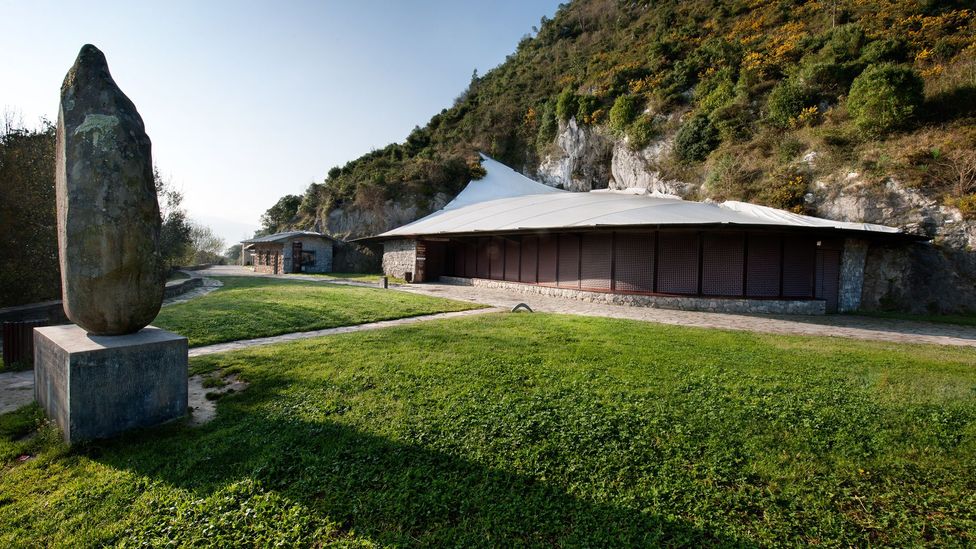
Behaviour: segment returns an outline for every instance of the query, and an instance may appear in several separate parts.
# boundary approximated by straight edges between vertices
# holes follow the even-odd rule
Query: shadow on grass
[[[92,445],[79,450],[99,462],[191,491],[194,498],[206,498],[235,482],[248,480],[306,507],[322,520],[341,524],[341,529],[383,544],[405,545],[498,546],[529,545],[616,546],[694,545],[745,546],[750,544],[706,531],[678,517],[663,517],[612,504],[592,501],[530,476],[491,468],[471,460],[413,442],[396,441],[359,430],[326,417],[316,421],[294,418],[286,408],[279,417],[251,411],[255,395],[241,395],[223,402],[216,422],[195,431],[178,425],[140,433],[115,441]],[[344,409],[326,409],[324,414],[338,418]],[[264,382],[263,395],[275,395]]]

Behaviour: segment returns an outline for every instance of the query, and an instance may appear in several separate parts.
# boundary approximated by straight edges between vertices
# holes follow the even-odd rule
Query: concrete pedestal
[[[84,329],[74,325],[34,328],[35,400],[62,429],[67,443],[109,437],[130,429],[149,426],[186,415],[188,403],[188,345],[185,337],[151,326],[133,334],[121,336],[89,336]]]

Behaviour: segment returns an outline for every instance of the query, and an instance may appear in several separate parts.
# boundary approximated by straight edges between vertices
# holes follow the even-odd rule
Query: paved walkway
[[[410,317],[384,321],[312,331],[292,333],[269,337],[236,341],[189,349],[189,357],[194,357],[291,341],[347,333],[371,330],[417,323],[433,320],[455,318],[502,311],[504,309],[491,308],[469,310]]]
[[[335,284],[376,288],[377,287],[382,287],[382,282],[368,282],[360,280],[333,278],[319,275],[301,274],[272,274],[256,272],[244,267],[236,265],[223,265],[219,266],[213,266],[196,271],[185,271],[196,276],[239,276],[309,281],[313,282]],[[396,285],[390,283],[391,288]]]
[[[851,315],[795,316],[744,315],[674,310],[588,302],[566,298],[516,293],[508,290],[456,285],[426,283],[397,287],[398,290],[485,304],[509,310],[519,303],[525,302],[535,311],[629,319],[678,325],[772,333],[839,337],[907,343],[920,343],[976,347],[976,327],[877,318]]]
[[[0,373],[0,414],[8,413],[30,403],[34,400],[33,390],[34,378],[34,374],[33,370],[26,370],[24,371],[8,372]]]

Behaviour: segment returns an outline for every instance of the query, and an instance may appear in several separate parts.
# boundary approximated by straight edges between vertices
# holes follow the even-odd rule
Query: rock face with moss
[[[56,139],[56,180],[59,250],[65,312],[70,320],[94,335],[119,335],[137,332],[154,319],[161,305],[165,282],[159,254],[160,216],[152,174],[151,143],[145,131],[143,122],[134,105],[112,79],[104,54],[92,45],[85,45],[65,77],[62,87]]]

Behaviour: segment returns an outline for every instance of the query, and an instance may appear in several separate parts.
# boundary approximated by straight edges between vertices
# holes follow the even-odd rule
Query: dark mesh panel
[[[811,239],[792,237],[786,239],[784,246],[783,263],[783,297],[813,297],[813,283],[816,254],[815,241]]]
[[[625,292],[653,292],[654,264],[654,233],[617,233],[616,238],[615,263],[615,290]]]
[[[561,287],[579,288],[579,280],[580,240],[578,236],[573,234],[561,234],[558,239],[559,243],[559,256],[558,285]]]
[[[662,293],[683,294],[698,294],[698,235],[690,232],[671,232],[663,231],[659,233],[658,268],[658,292]]]
[[[479,238],[477,244],[478,248],[477,255],[477,277],[480,278],[486,279],[490,278],[489,265],[489,238],[485,237],[486,238]]]
[[[555,284],[556,280],[557,262],[557,242],[555,237],[548,235],[539,238],[539,254],[538,277],[538,282],[542,284]]]
[[[464,276],[470,278],[477,277],[477,271],[476,267],[477,259],[477,245],[473,242],[465,242],[464,247],[465,251],[464,255],[465,259]]]
[[[711,234],[705,233],[703,239],[702,266],[702,293],[706,295],[729,296],[737,296],[742,295],[743,285],[744,238],[742,234],[731,233],[727,234]]]
[[[538,237],[523,237],[521,244],[521,271],[520,278],[521,282],[532,283],[537,282],[536,277],[538,246]]]
[[[505,241],[505,271],[504,275],[505,280],[515,282],[519,281],[520,251],[519,241],[513,239]]]
[[[839,279],[840,251],[833,249],[817,249],[817,259],[816,298],[825,300],[826,310],[829,313],[835,313],[838,309]]]
[[[465,255],[466,247],[462,242],[451,242],[451,247],[453,255],[453,269],[452,276],[463,277],[465,269]]]
[[[504,280],[504,241],[498,237],[493,237],[490,242],[489,249],[490,273],[491,280]]]
[[[583,289],[610,290],[611,266],[612,238],[610,234],[583,234],[582,239],[582,251],[580,284]]]
[[[749,235],[748,240],[747,267],[747,297],[778,297],[780,290],[780,269],[781,265],[780,254],[781,250],[780,237],[776,236],[756,235]]]

